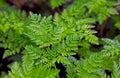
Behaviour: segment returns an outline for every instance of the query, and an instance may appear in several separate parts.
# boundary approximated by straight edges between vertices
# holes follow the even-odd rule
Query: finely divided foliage
[[[33,14],[31,11],[29,16],[27,18],[24,12],[16,11],[12,10],[4,11],[0,11],[0,24],[0,47],[6,48],[5,49],[4,58],[10,56],[15,55],[19,53],[23,54],[22,59],[21,61],[17,61],[10,65],[11,71],[9,71],[8,75],[4,76],[4,78],[59,78],[59,74],[60,70],[56,67],[56,63],[60,64],[61,62],[66,69],[66,74],[67,78],[106,78],[107,76],[105,70],[107,70],[111,71],[112,75],[110,76],[113,78],[119,78],[120,76],[120,36],[118,36],[114,39],[103,38],[101,39],[94,35],[98,32],[93,29],[95,28],[94,24],[98,21],[102,29],[102,25],[107,18],[119,14],[115,8],[113,7],[119,4],[119,2],[114,2],[114,0],[74,0],[72,4],[66,7],[62,13],[60,14],[57,13],[53,16],[42,16],[39,14]],[[55,8],[70,0],[52,0],[50,1],[52,8]],[[94,45],[101,45],[99,44],[103,45],[102,49],[95,52],[91,50],[91,46]],[[78,60],[72,56],[77,55],[77,53],[80,57],[80,59]],[[115,23],[118,23],[118,19],[117,22]],[[116,27],[120,28],[119,26]],[[22,53],[21,51],[22,48]]]
[[[6,49],[5,51],[4,58],[6,57],[17,53],[21,51],[20,50],[23,46],[24,48],[26,44],[28,44],[30,43],[27,43],[27,39],[28,41],[27,36],[26,38],[23,34],[24,30],[24,28],[27,22],[26,23],[23,21],[27,20],[24,12],[22,13],[19,11],[11,10],[7,10],[9,11],[1,11],[0,14],[0,19],[1,17],[0,24],[0,36],[1,34],[0,41],[0,47],[4,47]]]

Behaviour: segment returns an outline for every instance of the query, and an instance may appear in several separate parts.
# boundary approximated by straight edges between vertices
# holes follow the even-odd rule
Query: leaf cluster
[[[31,12],[30,13],[28,17],[24,12],[23,12],[15,10],[6,10],[8,11],[1,10],[0,13],[0,18],[4,18],[0,20],[0,47],[2,47],[5,49],[4,58],[10,56],[15,55],[19,53],[22,54],[22,59],[23,60],[14,62],[10,65],[11,71],[5,76],[2,78],[59,78],[59,76],[60,70],[57,68],[56,63],[61,64],[66,68],[65,72],[67,72],[66,76],[69,78],[106,78],[107,76],[105,70],[111,71],[111,75],[108,75],[108,77],[112,76],[112,78],[119,78],[120,74],[120,39],[119,35],[112,39],[106,38],[100,38],[96,36],[96,33],[100,33],[93,28],[97,27],[95,25],[97,21],[99,24],[100,31],[103,31],[105,21],[110,17],[114,16],[119,15],[119,12],[113,7],[118,5],[120,3],[113,0],[79,0],[75,0],[71,5],[67,6],[61,14],[57,13],[53,16],[42,16],[39,14],[35,14]],[[53,8],[57,7],[66,1],[67,0],[58,0],[58,2],[54,1],[56,0],[51,0],[51,4]],[[102,45],[102,48],[100,50],[94,51],[91,48],[99,49],[95,47],[93,47],[93,45],[98,46]],[[78,60],[73,56],[75,55],[79,54],[79,60]],[[116,18],[113,18],[114,21],[116,21]],[[118,25],[120,24],[115,24]]]

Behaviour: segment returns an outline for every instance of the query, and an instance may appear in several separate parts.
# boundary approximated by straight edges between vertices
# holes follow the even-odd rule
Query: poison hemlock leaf
[[[64,3],[70,0],[50,0],[50,4],[53,9],[58,7]]]
[[[117,27],[120,31],[120,23],[119,19],[120,21],[119,15],[117,16],[115,16],[111,19],[113,19],[115,23],[115,27]]]
[[[119,69],[120,66],[115,65],[113,61],[117,61],[115,62],[119,63],[118,58],[119,60],[120,50],[115,46],[117,46],[120,44],[115,42],[115,41],[108,39],[103,39],[107,44],[103,47],[105,47],[101,52],[93,54],[88,58],[86,59],[82,59],[79,61],[75,63],[77,64],[73,65],[68,65],[67,71],[68,71],[68,77],[70,78],[71,78],[71,76],[69,73],[73,74],[75,77],[72,78],[75,78],[77,76],[83,78],[105,78],[105,71],[104,71],[105,69],[108,70],[112,71],[113,69],[113,78],[120,78],[118,77],[120,72],[119,73]],[[118,73],[115,74],[117,75],[114,75],[117,70],[118,72]],[[77,66],[77,68],[74,68],[74,66]],[[114,67],[116,68],[113,68]],[[69,76],[70,75],[70,77]]]
[[[18,53],[19,53],[22,47],[25,47],[26,44],[30,44],[27,42],[29,41],[28,38],[23,35],[24,29],[25,26],[27,21],[26,20],[28,19],[25,19],[26,17],[24,12],[16,11],[12,9],[11,9],[7,11],[1,11],[0,14],[0,18],[2,18],[4,19],[0,20],[0,37],[1,35],[0,40],[1,44],[0,42],[0,47],[4,47],[6,49],[5,51],[4,58],[11,55]]]
[[[60,70],[59,71],[55,63],[61,64],[66,68],[66,72],[67,78],[106,78],[106,75],[105,70],[108,70],[112,72],[112,77],[115,78],[119,77],[119,65],[120,51],[120,47],[119,36],[114,39],[104,38],[101,39],[95,35],[98,31],[95,31],[96,25],[94,25],[97,21],[100,25],[103,24],[106,19],[112,15],[116,15],[118,14],[117,10],[115,10],[114,6],[118,5],[120,3],[115,2],[112,0],[109,1],[105,0],[75,0],[69,6],[65,8],[61,14],[57,14],[57,13],[53,16],[42,16],[39,14],[33,14],[32,11],[28,17],[27,17],[24,12],[16,11],[17,10],[12,11],[8,10],[9,11],[0,11],[0,18],[4,18],[0,20],[0,47],[2,47],[5,49],[4,58],[10,56],[14,55],[18,53],[22,54],[22,60],[20,61],[13,62],[11,66],[10,64],[11,71],[4,77],[7,78],[59,78],[59,74]],[[68,0],[59,0],[54,2],[54,0],[50,0],[52,8],[55,8],[61,5],[67,1]],[[96,52],[90,49],[94,46],[92,45],[98,46],[103,45],[101,49]],[[78,57],[80,58],[75,58],[76,55],[80,56]]]
[[[37,65],[37,66],[32,63],[28,65],[24,65],[23,63],[23,65],[20,63],[15,62],[11,67],[12,70],[10,71],[13,71],[6,76],[4,77],[7,78],[17,78],[15,77],[20,78],[58,78],[58,74],[59,70],[53,68],[53,69],[48,68],[45,66],[41,65]]]
[[[120,76],[120,60],[118,64],[114,62],[113,73],[112,74],[112,78],[119,78]]]

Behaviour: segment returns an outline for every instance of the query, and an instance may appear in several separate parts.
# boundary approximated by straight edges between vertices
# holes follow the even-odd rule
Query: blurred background
[[[73,1],[74,0],[0,0],[0,7],[4,7],[9,6],[13,7],[17,9],[23,10],[28,14],[30,11],[34,13],[40,13],[44,15],[44,14],[48,15],[51,14],[49,15],[53,15],[57,12],[60,13],[66,6],[71,4]]]

